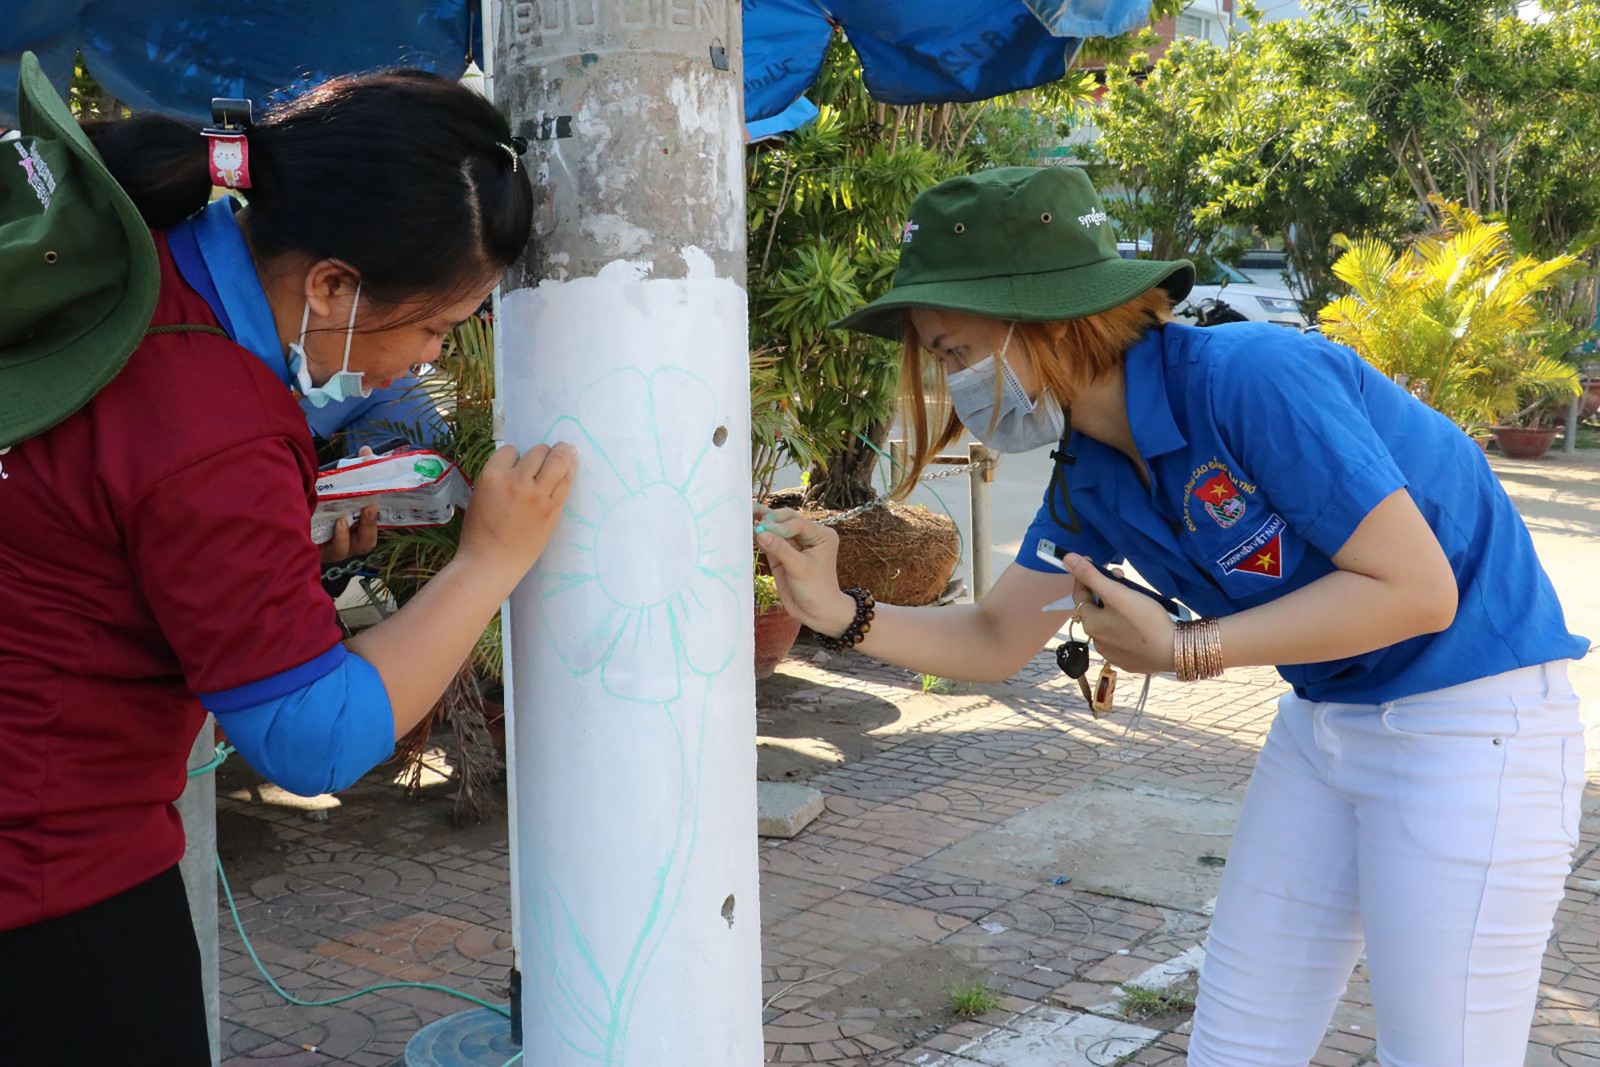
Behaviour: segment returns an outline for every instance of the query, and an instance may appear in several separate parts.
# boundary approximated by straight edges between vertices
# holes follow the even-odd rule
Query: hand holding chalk
[[[847,628],[854,617],[856,606],[854,599],[840,591],[837,578],[838,537],[834,530],[802,518],[791,510],[768,511],[758,527],[756,539],[766,554],[784,606],[790,615],[820,633],[835,636]]]
[[[754,532],[755,536],[770,532],[786,539],[792,538],[795,534],[781,525],[782,523],[799,517],[794,509],[773,509],[761,504],[753,504]]]

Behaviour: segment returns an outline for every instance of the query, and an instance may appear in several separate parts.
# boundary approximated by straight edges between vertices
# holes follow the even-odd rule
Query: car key
[[[1090,651],[1086,642],[1070,639],[1056,649],[1056,659],[1059,667],[1069,678],[1081,679],[1086,675],[1089,667]]]

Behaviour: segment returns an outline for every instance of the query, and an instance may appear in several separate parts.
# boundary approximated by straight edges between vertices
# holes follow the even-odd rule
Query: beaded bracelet
[[[832,652],[846,651],[860,644],[871,628],[871,623],[875,616],[875,599],[869,591],[859,588],[851,588],[843,591],[856,601],[856,612],[850,625],[836,639],[818,633],[818,643],[826,650]]]
[[[1219,622],[1213,618],[1178,623],[1174,633],[1174,664],[1179,681],[1190,682],[1220,677],[1225,669],[1223,657]]]

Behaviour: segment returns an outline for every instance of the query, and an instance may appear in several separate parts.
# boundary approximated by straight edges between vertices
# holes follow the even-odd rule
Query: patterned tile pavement
[[[793,658],[782,670],[786,693],[827,686],[833,707],[848,706],[848,694],[902,709],[900,720],[873,730],[870,755],[825,769],[810,781],[827,796],[826,812],[796,840],[761,842],[766,1063],[948,1066],[1182,1064],[1187,1037],[1184,1014],[1136,1021],[1118,1016],[1119,986],[1203,942],[1206,914],[997,873],[959,874],[941,868],[941,854],[1055,798],[1100,783],[1238,796],[1270,719],[1279,687],[1271,673],[1254,671],[1190,688],[1157,679],[1144,720],[1131,732],[1125,714],[1095,722],[1044,655],[1009,683],[928,695],[909,673],[858,658]],[[334,810],[288,806],[235,769],[221,780],[219,832],[245,926],[267,967],[299,998],[324,999],[387,980],[435,982],[498,1001],[506,998],[510,950],[504,825],[441,833],[439,806],[396,803],[395,787],[374,776],[342,796]],[[224,911],[223,972],[225,1062],[231,1067],[394,1064],[417,1028],[462,1006],[439,992],[393,989],[332,1008],[287,1006],[260,981]],[[1550,948],[1529,1066],[1600,1067],[1600,820],[1590,818]],[[879,993],[932,964],[981,978],[998,996],[997,1008],[975,1019],[955,1020],[938,1004]],[[1315,1062],[1320,1067],[1374,1063],[1374,1021],[1365,979],[1358,971]],[[1025,1058],[1034,1046],[1052,1049],[1046,1058]],[[1600,788],[1591,787],[1590,808],[1600,812]]]

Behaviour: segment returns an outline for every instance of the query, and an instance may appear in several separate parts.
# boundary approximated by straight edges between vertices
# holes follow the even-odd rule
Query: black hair
[[[343,261],[360,273],[364,291],[389,304],[463,292],[503,271],[521,255],[533,225],[533,192],[506,118],[480,95],[454,81],[422,71],[401,69],[334,78],[266,112],[247,133],[251,182],[246,233],[259,260],[294,252]],[[85,122],[84,129],[151,229],[170,227],[203,208],[211,195],[207,145],[198,128],[166,116],[140,115],[125,119]]]

